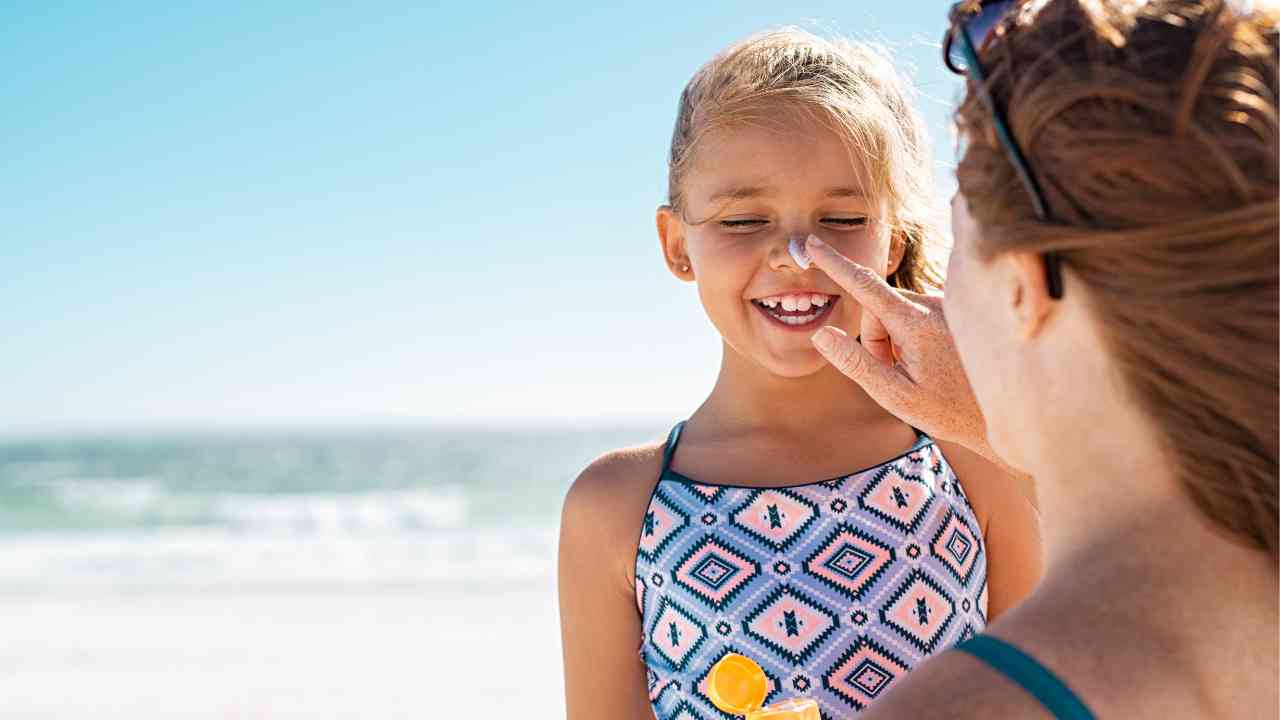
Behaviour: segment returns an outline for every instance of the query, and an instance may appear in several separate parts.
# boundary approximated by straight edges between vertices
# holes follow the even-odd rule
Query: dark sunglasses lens
[[[966,32],[975,50],[980,50],[996,26],[1015,5],[1015,0],[1002,0],[984,4],[978,14],[961,23],[956,32]],[[967,70],[968,62],[965,57],[963,42],[958,38],[954,38],[948,48],[948,62],[958,70]]]

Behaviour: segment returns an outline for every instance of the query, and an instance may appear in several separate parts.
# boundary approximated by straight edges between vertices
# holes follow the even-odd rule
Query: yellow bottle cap
[[[750,659],[742,655],[730,653],[721,658],[712,668],[707,677],[707,694],[712,703],[723,712],[734,715],[744,715],[762,706],[768,693],[768,679],[760,666]]]

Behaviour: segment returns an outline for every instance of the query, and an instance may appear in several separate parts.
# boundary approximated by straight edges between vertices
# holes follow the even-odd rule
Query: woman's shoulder
[[[871,707],[859,720],[877,720],[883,718],[945,717],[968,718],[1054,718],[1037,699],[1009,675],[1007,662],[992,663],[980,658],[990,654],[953,648],[932,657],[914,669]],[[1045,613],[1043,596],[1035,596],[986,628],[984,635],[1022,650],[1042,664],[1045,659],[1036,652],[1040,643],[1028,643],[1030,637],[1044,638]],[[1061,599],[1051,599],[1050,624],[1055,632],[1062,634]],[[1071,630],[1073,643],[1086,642],[1087,633]],[[1055,662],[1045,666],[1052,671],[1060,668]]]
[[[891,688],[889,693],[875,702],[859,717],[863,720],[885,720],[901,718],[1050,718],[1038,701],[982,661],[966,653],[952,650],[933,657],[914,669]]]

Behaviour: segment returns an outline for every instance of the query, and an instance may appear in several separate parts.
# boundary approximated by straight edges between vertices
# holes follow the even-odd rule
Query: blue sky
[[[738,0],[671,9],[593,3],[514,7],[473,2],[432,8],[420,3],[118,3],[79,5],[10,1],[0,11],[0,208],[0,330],[7,339],[0,366],[0,432],[209,427],[671,419],[691,411],[711,386],[720,349],[691,289],[665,274],[652,227],[653,208],[664,199],[666,146],[679,91],[692,72],[722,46],[751,32],[787,24],[885,42],[914,74],[934,139],[939,182],[949,192],[951,150],[947,117],[959,87],[937,58],[947,2],[762,2]]]

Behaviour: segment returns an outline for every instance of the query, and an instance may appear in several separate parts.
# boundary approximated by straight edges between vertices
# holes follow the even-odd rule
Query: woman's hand
[[[812,235],[806,248],[812,261],[862,306],[860,341],[829,325],[814,333],[813,344],[833,366],[857,383],[887,411],[938,440],[949,440],[972,450],[1007,469],[1013,470],[996,455],[987,444],[984,420],[964,371],[943,314],[942,298],[894,289],[872,270],[851,261]]]

